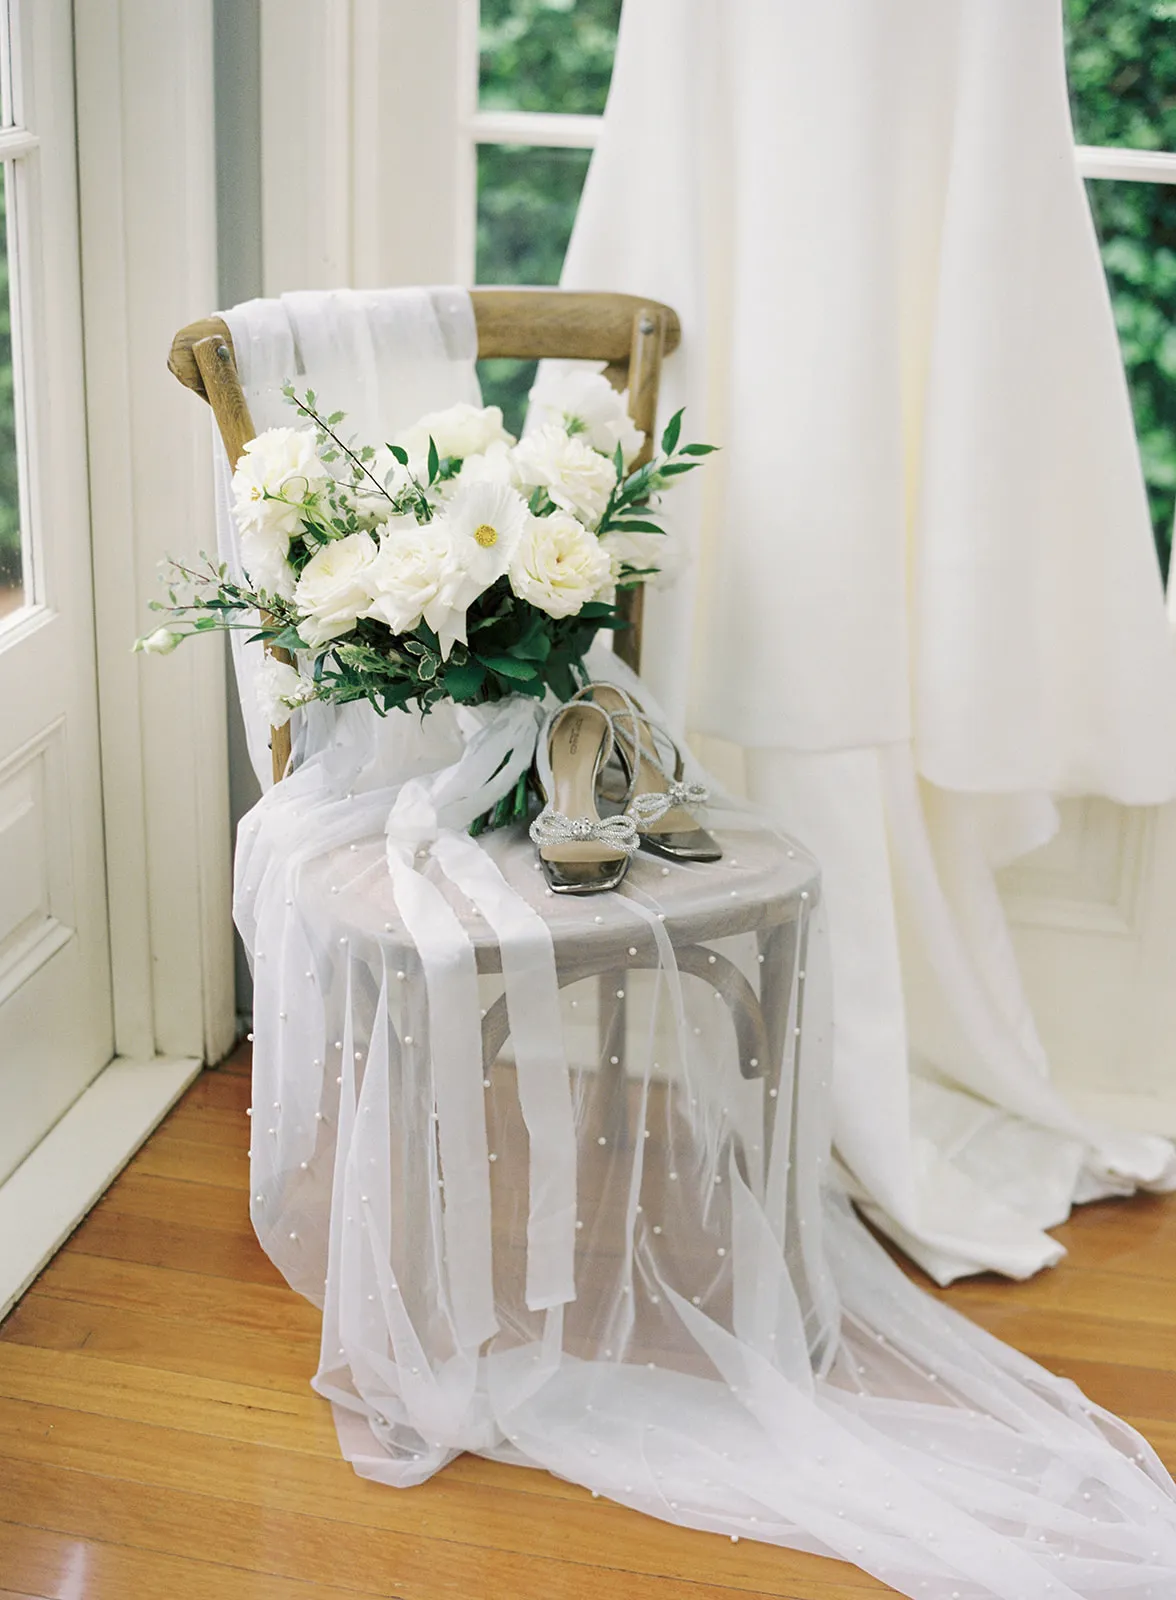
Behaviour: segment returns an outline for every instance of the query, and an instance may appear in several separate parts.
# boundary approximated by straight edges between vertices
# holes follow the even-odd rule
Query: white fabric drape
[[[261,1243],[290,1283],[324,1311],[317,1390],[333,1403],[342,1449],[361,1475],[403,1489],[422,1482],[463,1450],[544,1469],[673,1523],[843,1557],[919,1600],[1148,1600],[1176,1578],[1176,1487],[1140,1436],[1061,1381],[916,1291],[854,1217],[830,1171],[830,967],[819,873],[809,852],[725,801],[708,815],[727,852],[722,865],[666,864],[640,854],[620,891],[583,905],[546,894],[523,828],[470,840],[465,825],[513,785],[535,737],[535,705],[508,701],[496,707],[377,717],[368,707],[306,707],[295,734],[295,769],[241,821],[234,908],[255,978],[251,1212]],[[284,379],[308,384],[364,438],[382,438],[415,414],[471,393],[473,326],[468,296],[452,290],[300,296],[242,306],[228,318],[256,421],[287,420],[275,397]],[[216,443],[221,556],[238,561],[223,451]],[[647,693],[603,650],[592,667]],[[247,707],[251,664],[239,661]]]
[[[664,299],[682,315],[683,345],[667,368],[666,406],[689,403],[692,433],[724,445],[695,500],[679,493],[672,519],[698,550],[693,579],[649,599],[644,674],[692,729],[744,745],[749,793],[815,850],[825,873],[836,973],[836,1146],[872,1216],[941,1281],[984,1267],[1023,1277],[1062,1254],[1046,1233],[1077,1199],[1176,1184],[1176,1164],[1166,1141],[1118,1134],[1074,1116],[1052,1089],[995,887],[995,868],[1045,841],[1058,823],[1051,795],[1093,793],[1140,805],[1176,796],[1176,676],[1121,362],[1090,216],[1076,171],[1064,76],[1060,0],[626,0],[610,99],[562,278],[565,287],[623,289]]]

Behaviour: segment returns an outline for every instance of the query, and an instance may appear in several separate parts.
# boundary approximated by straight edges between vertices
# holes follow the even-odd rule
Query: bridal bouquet
[[[274,726],[311,701],[368,701],[380,714],[414,706],[424,713],[443,700],[474,706],[517,694],[568,699],[586,679],[582,658],[599,628],[618,628],[617,591],[667,574],[670,544],[657,521],[660,494],[714,447],[680,442],[682,412],[672,417],[650,462],[633,467],[645,440],[602,373],[580,373],[531,412],[533,428],[519,442],[504,430],[500,408],[461,404],[427,416],[383,447],[344,439],[342,413],[319,415],[315,393],[284,390],[301,425],[269,429],[248,443],[233,476],[234,513],[240,535],[241,577],[208,560],[199,568],[169,562],[168,601],[152,603],[170,619],[135,647],[165,654],[189,634],[242,626],[272,648],[258,682],[265,712]]]

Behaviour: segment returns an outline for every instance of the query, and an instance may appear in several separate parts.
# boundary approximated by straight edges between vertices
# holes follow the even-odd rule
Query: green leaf
[[[344,420],[345,413],[341,411],[337,411],[329,415],[326,420],[328,425],[333,427],[340,423]]]
[[[434,483],[438,476],[440,462],[436,444],[430,435],[427,462],[428,480],[429,484]]]
[[[409,457],[407,452],[403,447],[389,444],[387,447],[390,453],[400,466],[408,467],[409,462]]]
[[[680,408],[671,418],[662,435],[661,446],[662,453],[668,456],[673,454],[678,442],[680,435],[684,408]]]
[[[700,463],[695,461],[679,461],[668,463],[659,468],[658,477],[663,478],[671,477],[695,470]]]
[[[465,702],[474,698],[484,685],[487,670],[479,663],[473,660],[467,660],[461,663],[450,663],[444,674],[444,686],[448,694],[457,702]]]
[[[535,666],[508,655],[480,655],[476,658],[486,667],[500,676],[516,682],[529,682],[539,675]]]
[[[613,523],[609,531],[636,532],[643,532],[664,535],[665,531],[660,525],[647,520],[635,520],[626,518]]]
[[[708,444],[698,443],[692,443],[682,447],[678,454],[683,455],[701,457],[717,451],[720,447]]]

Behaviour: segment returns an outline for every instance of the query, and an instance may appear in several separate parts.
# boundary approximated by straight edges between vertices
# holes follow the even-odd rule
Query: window
[[[556,284],[559,276],[607,94],[622,0],[480,0],[474,0],[467,17],[470,31],[476,30],[476,45],[468,49],[466,133],[472,194],[466,209],[476,220],[467,251],[474,281],[484,284]],[[486,400],[502,406],[509,426],[518,431],[533,376],[534,363],[490,361],[479,364]]]
[[[14,353],[14,328],[19,326],[14,262],[23,159],[36,142],[20,124],[12,67],[9,6],[0,4],[0,623],[32,599],[32,575],[22,506],[17,377],[19,350]]]
[[[1080,171],[1084,174],[1098,230],[1131,392],[1157,548],[1165,575],[1168,570],[1176,502],[1176,0],[1065,0],[1068,67]]]

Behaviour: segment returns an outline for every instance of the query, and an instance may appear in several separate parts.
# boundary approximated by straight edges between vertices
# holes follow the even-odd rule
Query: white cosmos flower
[[[254,687],[257,703],[262,715],[270,727],[281,727],[289,720],[292,710],[315,697],[315,687],[312,681],[304,679],[292,665],[277,660],[267,654],[254,675]]]
[[[371,602],[369,574],[378,552],[377,544],[368,533],[358,532],[329,543],[319,549],[303,569],[294,592],[294,602],[305,615],[299,624],[299,632],[308,645],[317,646],[352,629]]]
[[[464,574],[462,587],[463,609],[507,572],[516,547],[530,519],[526,503],[516,491],[505,484],[486,481],[460,485],[436,522],[452,539],[455,556]]]
[[[513,452],[516,474],[525,488],[544,487],[555,504],[593,528],[603,515],[616,480],[614,463],[593,449],[579,436],[569,436],[559,425],[547,425],[522,440]]]
[[[514,438],[503,427],[502,410],[497,406],[477,407],[465,402],[459,402],[445,410],[425,415],[412,427],[397,435],[395,443],[407,451],[413,462],[423,462],[427,459],[429,438],[433,439],[440,458],[464,458],[485,452],[494,443],[513,444]]]
[[[527,424],[527,434],[550,425],[558,426],[611,458],[620,443],[626,465],[630,464],[642,447],[645,436],[633,423],[628,411],[628,391],[617,393],[602,372],[577,368],[564,372],[543,372],[531,393]]]
[[[510,580],[515,594],[557,619],[573,615],[602,590],[612,579],[612,563],[596,537],[570,514],[557,512],[545,517],[531,517],[511,563]]]
[[[378,556],[364,575],[373,600],[363,615],[383,621],[394,633],[411,632],[423,619],[443,640],[464,637],[464,605],[457,605],[466,576],[456,555],[452,534],[438,521],[420,525],[411,517],[402,517],[387,523],[380,541]]]

